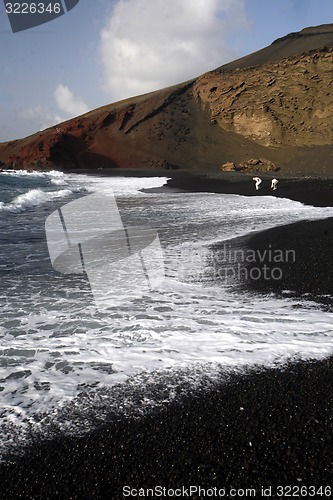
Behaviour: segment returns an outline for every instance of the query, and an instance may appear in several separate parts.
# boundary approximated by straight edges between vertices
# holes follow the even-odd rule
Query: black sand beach
[[[321,177],[315,174],[291,174],[279,172],[273,173],[249,173],[216,171],[205,174],[201,172],[179,170],[143,169],[112,169],[90,170],[80,169],[71,171],[77,174],[88,174],[101,176],[150,177],[168,177],[167,186],[145,190],[148,192],[172,189],[195,192],[207,192],[233,194],[248,196],[275,196],[289,199],[313,206],[333,206],[333,176]],[[255,182],[251,179],[257,175],[262,178],[261,190],[255,191]],[[271,180],[276,177],[279,181],[278,188],[275,192],[270,188]]]
[[[268,230],[248,238],[246,244],[247,248],[252,250],[257,257],[255,261],[248,264],[249,273],[247,283],[251,289],[261,292],[274,292],[278,293],[287,292],[292,294],[332,305],[333,281],[332,255],[333,251],[333,218],[316,221],[304,221]],[[276,268],[275,279],[250,279],[251,269],[258,268],[263,269],[264,266],[271,269]]]
[[[206,392],[193,393],[139,419],[126,419],[120,422],[107,424],[81,438],[63,438],[44,443],[36,442],[22,458],[12,458],[10,462],[0,464],[0,494],[2,499],[27,498],[85,499],[90,498],[122,499],[124,485],[135,489],[161,487],[174,489],[193,486],[209,489],[225,490],[227,498],[236,489],[253,488],[252,497],[262,498],[261,488],[270,488],[270,498],[293,497],[288,489],[281,490],[277,487],[295,486],[299,497],[301,487],[316,489],[303,489],[308,498],[328,498],[332,495],[327,487],[333,487],[333,357],[321,361],[295,362],[281,368],[255,370],[245,375],[233,375],[227,383],[222,382]],[[280,293],[283,288],[291,289],[300,294],[309,293],[315,297],[330,293],[332,282],[331,264],[333,229],[332,218],[323,221],[294,224],[255,235],[246,243],[248,248],[266,248],[267,244],[296,249],[296,265],[272,291],[263,280],[247,284],[258,292],[274,291]],[[324,206],[333,204],[331,181],[285,179],[276,195],[289,197],[307,203]],[[256,195],[251,179],[229,182],[223,179],[216,184],[209,180],[193,176],[180,176],[173,176],[170,187],[199,191],[233,192]],[[198,499],[210,497],[202,491],[190,497]],[[272,193],[263,189],[258,195]],[[246,495],[239,493],[232,496],[239,498]],[[150,492],[149,498],[159,498]]]
[[[333,376],[333,358],[320,362],[298,363],[282,369],[263,370],[244,376],[233,376],[227,385],[222,384],[207,393],[190,395],[184,400],[168,406],[139,420],[129,419],[114,425],[110,424],[80,439],[66,438],[34,446],[26,456],[13,463],[1,466],[1,498],[66,498],[77,499],[95,498],[122,499],[123,486],[134,488],[153,488],[160,486],[173,489],[194,486],[229,490],[252,488],[256,490],[255,498],[261,498],[261,487],[272,488],[271,498],[278,498],[278,486],[332,487],[333,467]],[[191,498],[206,498],[203,494],[196,493]]]
[[[274,196],[286,198],[306,204],[316,206],[332,206],[333,202],[333,178],[329,177],[325,178],[320,178],[316,176],[299,176],[284,174],[277,172],[273,174],[266,174],[254,173],[250,174],[238,173],[218,173],[209,175],[199,175],[177,172],[170,175],[171,179],[167,183],[168,187],[197,192],[210,192],[232,194],[236,194],[248,196]],[[252,178],[257,175],[262,178],[262,183],[258,191],[255,190],[255,185]],[[275,178],[279,179],[278,189],[274,192],[270,187],[271,179]]]

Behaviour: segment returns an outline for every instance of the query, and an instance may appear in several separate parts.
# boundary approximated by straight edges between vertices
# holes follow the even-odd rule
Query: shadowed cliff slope
[[[56,166],[64,169],[81,168],[170,168],[218,170],[224,162],[242,162],[252,158],[265,158],[280,166],[283,172],[333,174],[333,23],[303,30],[279,39],[266,48],[216,69],[190,81],[154,92],[107,105],[23,139],[0,144],[0,159],[6,167],[47,168]]]

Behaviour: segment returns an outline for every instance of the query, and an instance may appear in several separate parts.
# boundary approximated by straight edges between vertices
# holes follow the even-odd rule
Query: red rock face
[[[289,35],[275,42],[269,47],[182,84],[108,105],[23,139],[0,144],[0,160],[7,167],[36,169],[59,168],[63,169],[138,168],[220,170],[221,164],[229,162],[239,165],[253,158],[264,158],[283,170],[299,172],[311,170],[324,173],[333,172],[333,99],[332,78],[333,56],[333,25],[325,25]]]

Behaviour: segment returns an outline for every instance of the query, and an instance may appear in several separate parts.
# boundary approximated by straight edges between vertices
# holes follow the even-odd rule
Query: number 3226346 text
[[[59,2],[53,3],[50,2],[47,4],[41,2],[37,3],[29,3],[25,2],[21,3],[15,2],[7,2],[5,5],[7,15],[8,14],[42,14],[46,13],[53,14],[60,14],[62,11],[62,7]]]

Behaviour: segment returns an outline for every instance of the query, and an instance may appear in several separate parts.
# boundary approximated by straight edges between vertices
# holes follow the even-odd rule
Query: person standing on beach
[[[253,179],[255,182],[255,186],[256,190],[259,190],[260,189],[260,185],[262,181],[261,178],[257,177],[253,177]]]
[[[271,189],[275,190],[277,189],[277,185],[279,182],[279,180],[275,178],[273,180],[272,178],[271,185]]]

